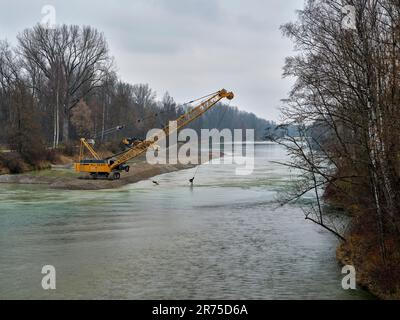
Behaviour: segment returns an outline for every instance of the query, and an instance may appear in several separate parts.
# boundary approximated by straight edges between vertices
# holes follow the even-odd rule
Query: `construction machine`
[[[129,166],[126,162],[138,157],[144,153],[150,148],[155,148],[158,141],[159,143],[159,135],[156,134],[144,140],[136,139],[125,139],[123,143],[127,146],[127,150],[110,158],[102,159],[94,149],[92,143],[88,140],[84,138],[80,139],[81,144],[80,149],[79,162],[75,163],[74,166],[76,171],[82,173],[82,172],[89,173],[92,178],[96,179],[100,177],[116,180],[120,179],[120,172],[124,171],[129,172]],[[166,138],[175,132],[181,129],[200,117],[206,112],[216,105],[220,101],[225,98],[231,101],[234,97],[233,93],[223,89],[204,98],[205,100],[195,107],[191,108],[188,112],[176,119],[176,127],[166,126],[163,130]],[[91,158],[85,158],[85,149],[89,152]],[[190,102],[193,103],[202,99],[202,98]]]

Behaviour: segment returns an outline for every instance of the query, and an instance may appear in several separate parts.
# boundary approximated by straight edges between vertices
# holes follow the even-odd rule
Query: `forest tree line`
[[[45,148],[56,148],[61,145],[76,144],[80,137],[97,137],[99,142],[120,138],[124,136],[144,138],[149,129],[162,127],[170,120],[174,120],[191,106],[179,105],[167,92],[161,98],[157,98],[155,91],[146,84],[129,84],[120,80],[106,40],[103,34],[94,28],[65,25],[50,30],[38,24],[18,34],[17,43],[13,48],[7,41],[0,41],[0,144],[10,149],[18,151],[32,158],[39,156]],[[219,105],[191,126],[196,129],[205,128],[256,129],[257,139],[261,139],[268,122],[251,114],[223,104]],[[122,132],[112,135],[104,135],[107,130],[117,126],[126,126]]]
[[[302,178],[287,196],[286,201],[300,199],[304,195],[313,194],[317,199],[306,211],[306,218],[333,232],[342,241],[337,253],[341,262],[355,266],[359,283],[383,298],[400,298],[400,2],[392,0],[315,1],[307,0],[304,9],[300,11],[296,22],[282,26],[283,33],[294,41],[298,54],[286,59],[285,75],[296,77],[296,82],[287,100],[284,111],[287,123],[301,128],[301,139],[287,138],[286,145],[292,157],[288,165],[302,172]],[[345,210],[353,218],[349,229],[339,228],[327,211],[326,203]]]

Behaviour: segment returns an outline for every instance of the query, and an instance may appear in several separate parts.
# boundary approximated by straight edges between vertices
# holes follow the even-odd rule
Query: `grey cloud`
[[[109,42],[111,52],[115,57],[120,75],[124,81],[149,83],[161,95],[168,90],[178,101],[183,102],[225,86],[236,91],[236,98],[232,104],[266,118],[277,119],[279,115],[280,100],[285,97],[291,86],[291,80],[281,80],[284,57],[292,54],[292,44],[282,37],[278,26],[295,18],[295,10],[301,8],[304,0],[169,0],[81,1],[77,0],[61,1],[22,0],[12,2],[0,0],[0,38],[7,38],[14,41],[16,33],[40,21],[42,5],[53,4],[57,11],[57,22],[62,23],[91,25],[104,32]]]

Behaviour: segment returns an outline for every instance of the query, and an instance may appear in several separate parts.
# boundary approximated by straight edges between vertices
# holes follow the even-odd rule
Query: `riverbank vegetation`
[[[310,192],[316,196],[316,201],[306,212],[307,218],[336,234],[342,240],[337,254],[341,262],[355,266],[359,283],[381,298],[400,298],[400,51],[400,5],[398,1],[388,0],[318,1],[308,0],[298,15],[298,21],[282,26],[283,33],[294,41],[298,55],[287,58],[284,74],[297,79],[283,110],[288,124],[297,125],[300,129],[300,138],[295,139],[287,138],[286,145],[292,157],[288,165],[302,171],[302,179],[285,200],[295,200]],[[329,221],[324,209],[324,202],[342,209],[352,217],[350,227],[346,230],[340,230]]]
[[[96,137],[97,146],[109,142],[116,146],[123,137],[133,137],[144,138],[149,129],[161,127],[185,112],[191,106],[177,103],[167,91],[159,100],[155,92],[148,84],[131,84],[121,81],[116,71],[116,64],[110,52],[105,36],[95,28],[64,25],[51,29],[38,25],[18,33],[16,46],[12,47],[7,41],[0,41],[0,145],[7,150],[12,150],[15,154],[11,162],[8,155],[2,156],[1,164],[12,172],[18,172],[28,167],[41,168],[41,163],[47,161],[47,149],[67,150],[73,148],[82,136],[88,138]],[[221,104],[207,115],[190,126],[195,129],[207,128],[256,129],[256,138],[261,140],[268,122],[251,114],[227,105]],[[107,135],[107,130],[119,126],[124,126],[124,130]],[[17,162],[21,165],[17,168],[12,164]],[[199,95],[205,94],[199,90]]]

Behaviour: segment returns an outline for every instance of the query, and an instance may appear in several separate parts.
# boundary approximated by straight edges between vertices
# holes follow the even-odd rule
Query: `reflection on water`
[[[0,298],[75,299],[107,298],[116,299],[360,299],[369,297],[362,291],[344,291],[341,286],[340,268],[335,259],[336,238],[304,220],[300,208],[293,206],[276,209],[276,192],[287,184],[291,174],[289,170],[271,162],[285,159],[284,149],[278,145],[262,144],[256,147],[255,172],[250,176],[235,176],[235,166],[212,165],[202,166],[198,171],[194,188],[190,188],[188,181],[193,175],[194,169],[167,174],[156,178],[161,186],[154,186],[151,181],[145,181],[116,190],[90,191],[54,191],[35,186],[0,186]],[[49,292],[41,289],[41,267],[49,264],[55,266],[57,271],[57,290]]]

